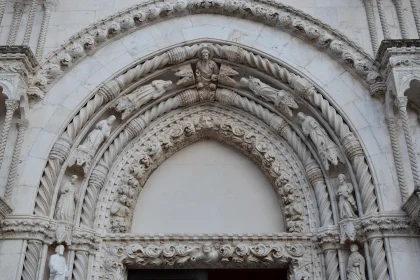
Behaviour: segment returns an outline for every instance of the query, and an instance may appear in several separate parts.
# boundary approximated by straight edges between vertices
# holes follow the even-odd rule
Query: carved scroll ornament
[[[244,241],[226,242],[197,241],[193,242],[186,242],[136,243],[127,245],[111,244],[104,249],[103,266],[99,279],[122,279],[126,273],[126,266],[132,267],[151,268],[164,266],[167,267],[197,267],[201,268],[218,266],[223,267],[232,267],[247,263],[247,266],[262,267],[272,266],[279,267],[284,267],[290,264],[292,279],[300,280],[303,279],[312,279],[313,272],[312,259],[308,252],[308,245],[303,242],[255,242]]]

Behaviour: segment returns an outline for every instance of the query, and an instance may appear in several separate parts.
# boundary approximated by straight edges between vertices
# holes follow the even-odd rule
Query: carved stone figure
[[[335,166],[344,161],[339,150],[337,146],[329,137],[327,133],[321,125],[311,116],[307,116],[301,112],[297,116],[302,122],[302,130],[305,135],[310,137],[316,148],[322,160],[326,170],[329,170],[330,163]]]
[[[54,254],[50,257],[49,264],[50,272],[50,276],[49,280],[65,280],[66,275],[68,271],[66,261],[63,255],[64,251],[64,246],[62,245],[58,245],[55,250],[56,254]]]
[[[112,126],[116,119],[116,117],[112,115],[107,120],[103,120],[97,123],[95,129],[91,131],[85,140],[82,144],[78,146],[75,158],[76,162],[76,165],[80,166],[84,165],[83,171],[86,173],[90,166],[90,162],[96,153],[97,150],[103,141],[107,139],[110,135]]]
[[[345,180],[345,176],[343,174],[339,174],[338,177],[340,185],[339,186],[336,193],[339,199],[338,203],[339,209],[340,219],[353,218],[357,218],[356,214],[354,212],[357,208],[356,202],[353,196],[353,186],[351,183],[347,183]]]
[[[255,95],[260,96],[267,101],[272,102],[280,109],[286,114],[291,117],[293,116],[292,109],[297,109],[298,106],[292,94],[285,90],[279,90],[272,87],[264,83],[260,80],[251,76],[248,78],[244,78],[246,77],[241,78],[240,82],[251,90]]]
[[[358,247],[355,243],[350,246],[351,253],[352,252],[349,257],[347,268],[347,280],[366,280],[365,271],[365,260],[363,256],[358,252]]]
[[[182,65],[175,69],[175,76],[180,77],[176,84],[181,87],[187,87],[192,85],[195,84],[195,80],[194,73],[190,64],[186,64],[188,65]]]
[[[229,86],[234,87],[236,86],[236,82],[233,77],[238,75],[239,74],[235,69],[228,65],[224,64],[222,64],[220,68],[220,72],[218,78],[219,83]]]
[[[125,119],[131,114],[137,110],[143,105],[151,100],[156,99],[163,95],[166,91],[173,83],[170,81],[156,80],[151,83],[143,86],[131,93],[121,98],[119,102],[116,107],[116,111],[122,113],[122,119]]]
[[[301,232],[304,230],[303,225],[304,206],[297,187],[291,183],[289,183],[289,178],[285,175],[281,175],[276,182],[279,188],[279,193],[284,204],[285,204],[284,211],[285,218],[287,223],[287,227],[289,232]]]
[[[213,56],[213,52],[208,48],[205,47],[200,50],[198,54],[200,59],[196,65],[196,73],[197,89],[199,92],[200,99],[208,99],[213,100],[214,98],[219,71],[218,65],[211,59]]]
[[[61,220],[65,220],[72,221],[73,219],[74,214],[75,210],[75,201],[77,201],[77,197],[75,183],[77,179],[77,175],[73,175],[70,180],[71,181],[67,183],[61,188],[60,192],[61,194],[57,204],[55,215],[56,215],[56,219]]]
[[[125,219],[130,213],[130,208],[129,210],[130,203],[127,197],[128,196],[124,194],[117,197],[111,205],[110,212],[112,217],[111,220],[111,228],[112,232],[125,232],[127,229],[128,225]]]

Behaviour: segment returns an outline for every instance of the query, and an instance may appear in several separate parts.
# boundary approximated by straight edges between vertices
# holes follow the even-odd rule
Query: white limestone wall
[[[57,5],[51,15],[44,53],[48,54],[63,43],[71,36],[81,30],[81,29],[121,10],[142,2],[144,0],[57,0]],[[278,2],[295,8],[304,12],[339,31],[356,43],[368,53],[373,53],[371,43],[364,3],[364,0],[304,0],[300,1],[290,0],[283,0]],[[386,18],[392,38],[401,38],[401,34],[394,4],[389,0],[383,0],[386,11]],[[6,44],[13,16],[13,5],[12,0],[7,0],[6,12],[0,27],[0,44]],[[409,32],[410,38],[418,38],[411,9],[410,0],[403,0],[404,14]],[[40,1],[36,15],[30,43],[31,48],[35,51],[43,16],[43,9]],[[25,9],[17,39],[17,45],[22,43],[29,10],[29,3]],[[378,37],[380,42],[383,38],[376,1],[373,0]],[[213,22],[210,21],[206,23],[212,26]]]
[[[160,233],[164,234],[179,233],[199,234],[212,233],[269,233],[285,231],[284,223],[279,201],[270,183],[262,172],[251,160],[231,148],[211,140],[203,140],[178,152],[163,163],[152,175],[148,180],[138,198],[134,214],[131,232],[144,234],[151,233]]]

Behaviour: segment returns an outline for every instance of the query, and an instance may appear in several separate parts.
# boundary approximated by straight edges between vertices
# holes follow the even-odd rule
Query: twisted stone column
[[[420,10],[418,5],[418,0],[410,0],[413,14],[416,26],[417,32],[420,38]]]
[[[7,45],[14,45],[16,40],[16,36],[19,29],[20,22],[21,22],[24,5],[23,1],[22,1],[19,0],[14,3],[14,12],[13,19],[9,35],[7,43]]]
[[[399,139],[396,130],[396,118],[393,116],[387,116],[386,119],[390,135],[395,165],[396,167],[398,179],[400,190],[402,197],[403,203],[408,199],[409,195],[407,188],[407,185],[405,180],[404,169],[401,153]]]
[[[25,133],[28,125],[28,120],[19,120],[18,123],[18,132],[16,141],[13,153],[12,163],[9,171],[7,184],[4,197],[5,197],[6,202],[10,202],[13,189],[15,186],[17,174],[17,167],[20,155],[23,142]]]
[[[6,114],[4,123],[1,136],[0,145],[0,168],[1,168],[3,160],[3,158],[6,146],[10,128],[11,123],[14,112],[18,107],[20,101],[16,100],[7,100],[5,101],[6,109]]]
[[[384,37],[384,39],[390,39],[391,36],[390,35],[388,24],[386,19],[385,10],[383,6],[383,0],[377,0],[377,3],[380,20]]]
[[[409,38],[407,27],[405,19],[403,12],[402,1],[400,0],[393,0],[392,2],[394,3],[396,10],[399,23],[402,36],[403,39],[405,39]]]
[[[375,19],[373,7],[372,0],[364,0],[365,7],[369,30],[370,35],[372,44],[373,52],[375,54],[378,48],[378,39],[377,35]]]
[[[404,134],[408,151],[410,162],[413,177],[415,186],[420,186],[420,178],[418,166],[416,153],[411,134],[410,130],[408,117],[407,110],[407,104],[408,98],[405,96],[396,97],[395,102],[398,107],[400,116],[402,122]]]
[[[83,280],[87,279],[87,275],[89,260],[89,256],[88,252],[82,251],[76,251],[75,256],[72,274],[73,274],[73,278],[71,279],[78,280]]]
[[[34,20],[38,2],[37,0],[32,0],[30,9],[28,17],[28,20],[24,36],[23,45],[28,45],[30,40],[30,38],[32,31]]]
[[[44,3],[44,15],[39,36],[36,52],[36,57],[38,61],[41,61],[43,56],[44,47],[50,19],[51,13],[52,10],[55,5],[55,4],[54,0],[46,0]]]
[[[41,257],[42,249],[42,241],[31,240],[29,241],[28,241],[26,253],[23,267],[22,276],[22,280],[30,280],[37,279],[37,277],[38,265]]]
[[[6,0],[0,0],[0,25],[4,16],[5,8],[6,4]]]

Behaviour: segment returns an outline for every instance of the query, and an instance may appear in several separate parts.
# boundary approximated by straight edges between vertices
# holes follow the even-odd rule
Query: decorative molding
[[[420,38],[420,10],[418,1],[414,0],[410,0],[411,8],[412,6],[412,11],[414,18],[416,26],[417,32]]]
[[[339,60],[343,66],[361,78],[366,84],[373,84],[380,76],[372,58],[349,40],[339,33],[307,15],[292,8],[268,0],[256,1],[251,0],[245,1],[221,0],[214,2],[201,3],[197,0],[181,0],[177,1],[168,1],[148,2],[134,6],[124,11],[109,17],[99,23],[94,24],[86,28],[72,37],[43,62],[40,73],[50,73],[52,68],[57,70],[47,78],[47,85],[51,83],[85,56],[100,47],[107,42],[119,38],[125,34],[159,20],[179,16],[184,14],[211,13],[222,14],[237,17],[246,17],[265,24],[278,27],[287,32],[294,34],[298,33],[300,37],[316,47],[325,51],[333,57]],[[76,56],[72,56],[68,53],[75,44],[82,52]],[[44,41],[40,35],[37,51],[37,57],[40,58],[40,42]],[[41,35],[46,33],[46,26],[42,24]],[[50,14],[46,11],[44,19]]]
[[[19,100],[12,100],[8,99],[5,101],[6,109],[6,113],[3,125],[0,142],[0,168],[1,168],[4,157],[4,153],[5,151],[8,138],[11,124],[13,115],[19,105]]]
[[[292,162],[298,160],[286,155],[286,149],[273,134],[267,134],[257,123],[238,114],[225,109],[203,105],[179,112],[168,117],[168,121],[159,124],[155,127],[148,127],[149,132],[134,142],[133,147],[122,155],[122,160],[118,161],[118,170],[110,171],[114,175],[109,185],[114,187],[111,192],[116,195],[106,208],[110,211],[110,225],[107,231],[114,232],[124,232],[129,230],[135,205],[130,203],[132,199],[136,198],[150,175],[166,158],[187,145],[195,142],[204,137],[215,139],[234,147],[252,159],[263,171],[268,177],[271,182],[275,184],[278,193],[283,200],[286,223],[289,232],[303,232],[309,219],[305,207],[303,186],[305,186],[304,178],[298,176],[299,171],[287,166],[297,166]],[[96,209],[104,209],[105,207],[95,206]]]
[[[45,42],[47,33],[52,10],[55,6],[56,4],[56,0],[45,0],[44,3],[44,13],[40,32],[36,49],[36,57],[38,61],[41,61],[43,56]]]
[[[23,266],[22,275],[22,280],[29,280],[36,279],[37,277],[38,270],[40,265],[39,263],[41,258],[42,250],[42,242],[37,240],[30,240],[29,242],[28,240],[26,251],[25,258]]]
[[[401,33],[403,39],[405,39],[409,38],[407,27],[407,26],[404,13],[403,8],[402,0],[392,0],[393,4],[394,3],[396,11],[399,24]]]
[[[376,24],[375,17],[372,0],[364,0],[365,7],[367,20],[368,22],[369,31],[371,39],[372,47],[374,55],[375,54],[377,50],[379,45],[378,40]]]
[[[383,5],[383,0],[377,0],[378,11],[382,29],[383,35],[385,40],[390,39],[391,37],[388,24],[387,19],[385,12],[384,3]]]
[[[213,240],[211,241],[200,240],[188,241],[174,241],[160,240],[135,243],[131,242],[106,244],[102,250],[101,259],[102,264],[99,279],[123,279],[126,274],[127,267],[152,268],[164,266],[173,268],[192,267],[202,268],[209,267],[237,267],[245,264],[249,267],[282,267],[289,266],[289,279],[320,279],[314,275],[314,262],[310,243],[297,240],[292,242],[286,241],[255,241],[251,239],[245,241],[225,240]]]

